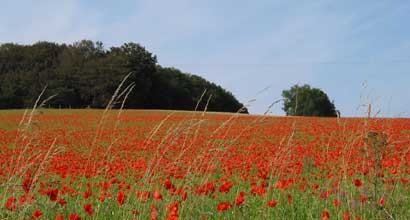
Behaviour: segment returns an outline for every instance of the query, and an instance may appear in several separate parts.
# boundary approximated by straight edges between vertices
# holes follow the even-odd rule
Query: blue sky
[[[410,18],[410,1],[390,0],[344,0],[336,1],[318,0],[314,1],[264,0],[247,1],[233,0],[219,1],[215,0],[201,1],[176,0],[168,1],[142,0],[138,1],[126,0],[119,1],[103,0],[82,1],[78,0],[3,0],[0,9],[0,42],[32,43],[42,40],[69,43],[83,39],[101,40],[106,46],[119,45],[130,41],[139,43],[158,56],[159,63],[164,66],[174,66],[184,71],[200,75],[232,91],[241,102],[246,103],[250,100],[257,99],[250,106],[251,113],[263,113],[272,101],[280,99],[281,91],[297,83],[307,83],[324,90],[335,102],[337,108],[346,116],[363,116],[365,109],[358,106],[372,102],[375,111],[381,110],[379,116],[410,116],[410,29],[408,25]],[[272,108],[272,114],[283,115],[280,104]]]

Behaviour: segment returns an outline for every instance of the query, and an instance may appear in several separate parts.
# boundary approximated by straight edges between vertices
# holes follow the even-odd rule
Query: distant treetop
[[[287,115],[292,116],[307,116],[330,117],[337,117],[337,111],[335,108],[334,103],[330,101],[326,93],[321,90],[317,88],[313,88],[308,85],[298,86],[300,85],[293,85],[289,90],[285,90],[281,93],[284,99],[284,104],[283,109]]]

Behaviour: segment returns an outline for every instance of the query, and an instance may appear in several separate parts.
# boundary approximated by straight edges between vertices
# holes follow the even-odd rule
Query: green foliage
[[[0,45],[0,109],[15,108],[24,108],[31,107],[38,95],[44,87],[48,86],[45,96],[58,95],[48,102],[48,106],[56,108],[83,108],[87,107],[98,108],[104,108],[110,99],[116,88],[125,74],[132,72],[129,81],[135,83],[134,89],[128,98],[125,107],[135,109],[160,109],[193,110],[205,89],[208,91],[203,102],[212,94],[212,98],[207,109],[213,111],[236,112],[243,106],[231,93],[216,85],[200,77],[182,72],[173,68],[164,68],[158,65],[156,56],[149,52],[139,44],[133,43],[126,43],[119,47],[112,47],[106,50],[102,43],[88,40],[83,40],[69,45],[46,42],[39,42],[32,45],[21,45],[9,43]],[[203,109],[206,104],[202,104],[199,109]]]
[[[209,96],[212,95],[207,109],[210,111],[219,111],[221,108],[228,112],[234,112],[239,110],[240,104],[231,93],[225,90],[221,87],[207,81],[199,76],[183,73],[177,69],[173,68],[165,68],[158,65],[157,71],[153,76],[153,80],[151,97],[152,103],[152,108],[156,109],[164,105],[168,109],[173,109],[182,107],[184,109],[192,108],[192,106],[196,106],[199,98],[206,89],[207,91],[203,100],[198,107],[200,109],[204,109]],[[191,97],[188,100],[184,97]],[[155,99],[154,97],[159,97],[159,99]]]
[[[317,88],[313,88],[308,85],[298,86],[300,85],[293,85],[290,90],[285,90],[281,93],[284,99],[284,105],[283,109],[286,113],[286,115],[297,116],[306,116],[329,117],[337,117],[337,112],[335,108],[334,103],[330,101],[326,93],[321,90]]]

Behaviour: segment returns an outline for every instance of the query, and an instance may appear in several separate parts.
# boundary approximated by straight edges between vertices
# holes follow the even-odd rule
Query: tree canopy
[[[13,108],[24,108],[31,107],[43,88],[47,85],[46,95],[57,95],[49,101],[47,106],[58,108],[104,108],[108,103],[112,95],[123,77],[132,71],[129,80],[135,83],[134,89],[129,96],[126,102],[126,108],[135,109],[160,109],[193,110],[202,94],[207,89],[206,97],[212,95],[207,110],[212,111],[235,112],[244,107],[232,94],[221,87],[198,76],[182,72],[178,69],[161,67],[157,62],[157,57],[137,43],[126,43],[121,46],[105,49],[103,43],[83,40],[72,44],[60,44],[49,42],[39,42],[32,45],[21,45],[10,43],[0,44],[0,109]]]
[[[284,104],[283,109],[287,115],[294,116],[307,116],[330,117],[337,117],[337,112],[335,108],[334,103],[330,101],[326,93],[321,90],[317,88],[313,88],[308,85],[298,86],[300,85],[294,85],[289,90],[285,90],[281,93],[284,99]]]

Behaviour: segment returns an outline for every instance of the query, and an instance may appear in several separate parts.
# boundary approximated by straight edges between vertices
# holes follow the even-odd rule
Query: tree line
[[[206,90],[205,98],[212,96],[207,107],[208,111],[236,112],[244,106],[232,94],[219,86],[196,75],[182,72],[175,68],[166,68],[159,65],[156,56],[137,43],[126,43],[118,47],[105,48],[103,43],[84,40],[71,44],[61,44],[50,42],[40,42],[30,45],[22,45],[11,43],[0,44],[0,109],[21,108],[27,108],[31,107],[42,90],[47,86],[45,96],[57,95],[48,102],[47,106],[55,108],[105,108],[124,75],[131,73],[128,80],[136,84],[126,101],[125,107],[131,109],[160,109],[193,110],[204,91]],[[205,106],[206,100],[198,107],[202,110]],[[245,108],[243,112],[248,112]]]

